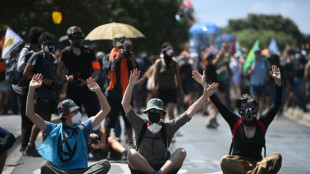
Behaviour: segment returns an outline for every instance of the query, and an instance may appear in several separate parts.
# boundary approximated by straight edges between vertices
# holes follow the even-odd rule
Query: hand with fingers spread
[[[208,87],[207,84],[205,84],[203,94],[203,98],[204,96],[205,100],[217,91],[218,89],[219,84],[214,82],[210,85]]]
[[[143,80],[143,78],[139,79],[140,73],[140,71],[139,70],[135,68],[135,69],[130,71],[130,73],[129,84],[134,85],[138,84],[139,83]]]
[[[194,70],[192,73],[192,78],[197,82],[204,87],[207,83],[206,84],[205,71],[203,71],[203,75],[201,75],[198,71]]]
[[[31,81],[30,80],[29,88],[35,88],[33,89],[39,88],[42,84],[43,75],[41,74],[34,74]]]
[[[274,79],[277,86],[281,86],[281,74],[280,70],[277,66],[273,65],[270,71],[270,74],[273,78]]]
[[[87,80],[87,85],[90,91],[96,92],[100,92],[101,90],[101,89],[94,79],[91,77],[90,76]]]

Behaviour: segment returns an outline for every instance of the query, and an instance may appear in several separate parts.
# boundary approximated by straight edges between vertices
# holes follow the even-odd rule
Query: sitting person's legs
[[[262,174],[272,174],[276,173],[280,170],[282,163],[282,158],[281,154],[277,153],[273,153],[257,163],[256,166],[250,173],[257,174],[255,173]]]
[[[170,173],[172,171],[174,171],[174,172],[172,173],[177,173],[177,172],[181,167],[186,156],[186,150],[182,148],[178,148],[165,163],[162,167],[161,166],[160,172],[165,173]],[[177,170],[175,171],[174,170]]]
[[[146,159],[138,152],[134,149],[130,149],[130,152],[129,150],[127,158],[128,160],[128,164],[130,168],[137,171],[141,171],[145,173],[153,173],[155,171],[150,165]]]
[[[224,155],[221,159],[220,163],[223,173],[224,174],[234,174],[236,173],[241,174],[245,174],[249,171],[255,168],[257,161],[253,161],[247,160],[244,158],[238,155]]]

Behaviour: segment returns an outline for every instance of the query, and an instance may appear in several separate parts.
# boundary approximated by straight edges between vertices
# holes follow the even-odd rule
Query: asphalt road
[[[221,170],[219,161],[222,156],[228,154],[231,141],[231,134],[227,123],[219,116],[219,122],[220,126],[216,129],[207,129],[205,126],[206,120],[209,118],[197,113],[191,121],[181,128],[179,132],[182,135],[176,137],[176,142],[171,145],[170,150],[173,151],[177,148],[181,147],[186,149],[187,155],[179,174],[185,174],[222,173]],[[310,155],[310,150],[309,146],[310,142],[310,127],[299,124],[284,117],[281,117],[274,120],[267,131],[266,139],[267,155],[276,152],[281,153],[283,158],[280,174],[306,174],[310,173],[310,167],[309,163]],[[3,174],[23,174],[40,173],[40,163],[43,161],[42,158],[26,157],[21,155],[19,151],[20,143],[20,116],[0,116],[0,126],[1,126],[9,130],[17,136],[17,141],[12,149],[10,149],[9,154]],[[109,172],[111,174],[131,173],[130,172],[126,162],[114,161],[110,161],[112,166]],[[40,135],[37,141],[37,146],[42,141]],[[124,142],[124,137],[122,137],[122,142]],[[93,164],[95,162],[89,162],[89,164]]]

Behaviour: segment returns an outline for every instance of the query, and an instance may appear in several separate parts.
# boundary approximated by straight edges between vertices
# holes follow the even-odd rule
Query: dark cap
[[[254,53],[261,53],[261,49],[260,48],[256,48],[254,51]]]
[[[147,108],[142,112],[146,112],[151,109],[155,109],[160,110],[166,112],[164,109],[164,104],[162,100],[158,98],[153,98],[149,100],[147,104]]]
[[[69,99],[67,99],[59,103],[57,107],[60,119],[61,118],[62,118],[68,115],[72,112],[77,109],[79,109],[79,107],[72,101],[74,100]]]

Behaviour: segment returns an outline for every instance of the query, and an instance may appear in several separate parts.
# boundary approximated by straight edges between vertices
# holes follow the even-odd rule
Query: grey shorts
[[[6,80],[2,80],[4,81],[0,82],[0,92],[5,92],[10,90],[11,88],[11,84],[9,84]]]

